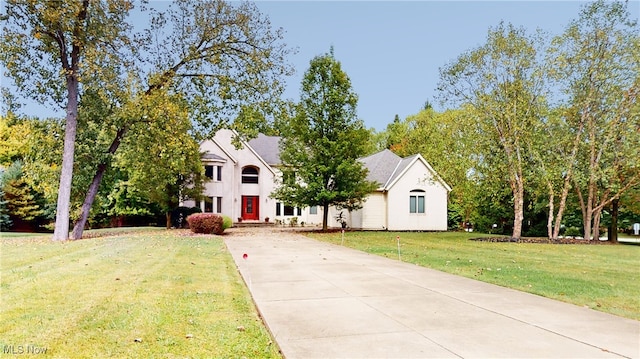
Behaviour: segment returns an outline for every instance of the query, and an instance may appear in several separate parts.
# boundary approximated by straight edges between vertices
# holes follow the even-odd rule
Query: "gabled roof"
[[[395,170],[402,158],[398,156],[389,150],[386,149],[382,151],[360,159],[360,160],[369,171],[367,178],[370,181],[377,182],[383,188],[393,174]]]
[[[281,165],[280,156],[279,142],[282,137],[276,136],[268,136],[260,133],[257,138],[252,139],[248,141],[248,145],[270,166],[277,165]]]
[[[380,185],[379,190],[387,190],[394,185],[399,178],[417,161],[421,161],[433,176],[434,180],[441,183],[449,192],[451,189],[422,156],[418,154],[402,158],[387,149],[360,159],[360,160],[369,171],[367,180],[376,182]]]

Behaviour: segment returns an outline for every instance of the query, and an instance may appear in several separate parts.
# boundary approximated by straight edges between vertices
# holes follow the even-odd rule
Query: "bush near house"
[[[196,213],[187,217],[187,221],[192,232],[196,233],[211,234],[221,235],[224,231],[224,224],[223,217],[219,215],[208,213]]]
[[[223,216],[223,230],[225,230],[232,227],[233,226],[233,222],[231,218],[227,216]]]

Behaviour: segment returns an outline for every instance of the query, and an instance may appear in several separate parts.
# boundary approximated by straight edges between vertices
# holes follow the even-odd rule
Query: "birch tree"
[[[535,122],[539,121],[545,105],[545,86],[540,69],[539,52],[543,45],[542,37],[538,35],[532,36],[527,35],[524,29],[508,25],[501,24],[489,30],[486,44],[463,54],[456,60],[440,69],[440,81],[438,86],[442,99],[453,104],[466,104],[472,106],[477,117],[473,129],[473,135],[479,151],[478,157],[481,161],[482,169],[501,176],[509,185],[513,198],[514,223],[512,237],[516,239],[521,237],[524,214],[524,201],[525,187],[529,157],[528,150],[529,132]]]
[[[573,117],[571,130],[575,135],[575,162],[570,164],[568,172],[575,166],[575,174],[568,173],[579,201],[583,217],[585,239],[598,238],[602,210],[619,199],[622,194],[640,184],[640,167],[638,163],[640,154],[640,114],[638,100],[640,89],[640,37],[637,22],[631,19],[625,3],[599,1],[583,6],[578,19],[570,23],[563,34],[555,38],[551,48],[552,74],[562,88],[566,105]]]

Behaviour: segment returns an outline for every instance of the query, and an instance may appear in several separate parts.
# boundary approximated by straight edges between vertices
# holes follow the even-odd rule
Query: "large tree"
[[[335,206],[349,210],[360,208],[364,198],[375,188],[375,184],[366,181],[367,171],[357,159],[364,155],[367,148],[369,132],[356,114],[357,96],[352,88],[350,80],[332,52],[312,58],[309,68],[303,76],[300,101],[296,115],[290,119],[288,128],[283,135],[281,146],[282,172],[282,182],[272,195],[285,203],[297,206],[319,206],[323,208],[323,230],[327,229],[329,206]]]
[[[132,128],[149,126],[152,121],[163,121],[163,117],[155,115],[150,105],[159,94],[180,94],[189,113],[194,129],[191,133],[197,138],[207,137],[234,118],[249,105],[254,109],[259,109],[264,117],[274,114],[279,104],[279,97],[283,90],[281,79],[291,71],[284,58],[291,51],[281,42],[282,36],[281,30],[273,31],[267,18],[251,3],[230,3],[219,0],[200,1],[192,0],[174,1],[166,12],[153,12],[149,27],[138,39],[138,53],[144,75],[134,79],[123,97],[128,106],[120,106],[118,101],[107,98],[108,106],[100,106],[107,109],[117,108],[108,114],[114,121],[114,133],[112,142],[103,152],[113,156]],[[104,161],[99,164],[86,195],[81,216],[73,228],[72,238],[81,238],[85,221],[103,175],[109,166],[111,156],[106,156]],[[134,115],[121,109],[132,105],[148,110],[135,111]],[[165,125],[164,130],[171,132],[170,128]]]
[[[251,3],[230,3],[220,0],[199,1],[193,0],[178,0],[171,3],[165,12],[151,8],[149,26],[139,34],[132,34],[131,29],[123,20],[131,8],[130,1],[103,1],[86,1],[67,6],[63,14],[54,13],[55,5],[11,1],[7,14],[15,26],[2,36],[33,39],[33,53],[38,53],[39,38],[53,45],[67,45],[66,38],[73,50],[58,50],[63,54],[70,53],[80,70],[88,71],[82,76],[70,70],[55,72],[55,46],[44,57],[46,61],[38,60],[27,51],[17,51],[25,46],[7,47],[6,63],[19,87],[30,96],[26,83],[32,69],[31,61],[41,61],[49,71],[39,71],[41,88],[55,94],[62,92],[50,90],[47,84],[54,82],[58,73],[73,74],[73,84],[82,80],[82,86],[74,85],[68,108],[73,108],[73,116],[67,118],[69,143],[73,143],[79,117],[83,126],[96,126],[94,133],[111,134],[104,147],[96,146],[93,167],[81,212],[73,230],[72,238],[81,238],[83,229],[103,178],[111,166],[113,156],[132,129],[147,126],[154,121],[163,121],[162,116],[151,116],[153,111],[135,111],[136,117],[126,110],[135,107],[146,109],[159,92],[169,95],[180,94],[188,100],[189,118],[194,122],[192,135],[203,138],[236,117],[242,107],[249,104],[269,115],[282,90],[281,77],[292,72],[284,59],[290,51],[282,42],[281,30],[273,31],[267,18]],[[68,219],[57,219],[55,239],[65,239],[68,233]],[[59,217],[68,213],[69,205],[59,206]],[[57,26],[68,17],[74,26]],[[63,176],[72,174],[63,165]],[[103,18],[104,14],[113,15],[120,23],[111,18]],[[67,198],[60,185],[60,198]],[[120,43],[115,43],[114,34],[118,34]],[[112,49],[121,49],[116,55]],[[76,116],[78,107],[82,116]],[[71,153],[65,150],[65,159]],[[93,17],[92,11],[100,13]]]
[[[474,126],[474,139],[478,152],[476,158],[480,160],[476,169],[482,171],[485,177],[502,177],[509,185],[513,198],[514,223],[512,237],[520,239],[524,214],[524,202],[527,167],[529,157],[528,150],[529,132],[535,122],[539,121],[544,108],[544,84],[539,67],[539,51],[542,45],[541,36],[529,36],[523,28],[501,24],[497,27],[490,29],[486,44],[463,54],[440,70],[440,80],[438,88],[444,100],[456,104],[467,104],[472,106],[477,116]]]
[[[82,83],[101,76],[104,63],[114,66],[128,57],[124,53],[128,48],[128,39],[125,35],[132,27],[124,20],[132,6],[130,0],[84,1],[57,2],[32,0],[28,1],[8,0],[5,4],[5,20],[0,47],[1,59],[19,91],[34,100],[62,107],[66,109],[64,145],[57,203],[56,223],[53,240],[64,240],[68,238],[71,186],[73,174],[79,100],[83,89]]]
[[[631,19],[626,3],[618,2],[597,1],[583,6],[579,18],[569,24],[564,33],[553,40],[550,55],[552,67],[551,75],[556,79],[563,92],[564,105],[569,109],[568,114],[574,139],[570,156],[571,162],[566,172],[573,184],[582,210],[585,239],[598,238],[600,218],[603,210],[612,204],[616,204],[622,194],[640,185],[640,108],[638,97],[640,90],[640,39],[637,21]]]

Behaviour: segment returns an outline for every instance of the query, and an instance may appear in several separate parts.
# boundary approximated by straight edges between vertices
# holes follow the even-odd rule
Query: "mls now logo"
[[[46,354],[48,349],[48,348],[33,346],[35,345],[3,345],[3,354],[19,355],[22,354]]]

